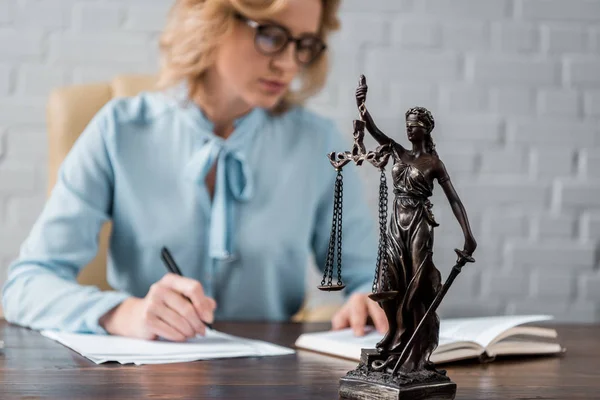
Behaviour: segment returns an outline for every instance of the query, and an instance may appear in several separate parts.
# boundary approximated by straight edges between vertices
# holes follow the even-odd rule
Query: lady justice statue
[[[341,379],[340,394],[345,398],[428,398],[451,399],[455,397],[456,386],[442,371],[438,371],[428,358],[438,345],[439,323],[436,309],[455,278],[467,262],[475,262],[471,256],[476,247],[465,210],[453,186],[443,163],[436,152],[432,134],[435,124],[432,114],[424,107],[413,107],[406,112],[406,135],[412,146],[409,150],[383,133],[375,124],[365,104],[367,91],[366,79],[362,75],[355,95],[361,119],[354,122],[354,145],[351,152],[329,154],[330,161],[338,172],[334,210],[334,226],[339,226],[339,233],[333,229],[328,260],[330,289],[336,238],[341,250],[341,168],[351,160],[360,166],[365,159],[382,171],[380,194],[380,243],[376,273],[371,298],[382,307],[389,323],[389,330],[374,349],[363,349],[359,366]],[[433,263],[434,228],[438,225],[433,216],[431,200],[435,180],[441,186],[464,233],[464,248],[456,251],[459,259],[443,285],[440,273]],[[386,232],[387,216],[387,189],[384,169],[390,157],[393,162],[391,173],[394,192],[389,225]],[[375,151],[366,152],[362,143],[364,127],[380,145]],[[341,279],[341,252],[338,256],[338,285],[343,286]],[[320,289],[328,291],[324,278]]]

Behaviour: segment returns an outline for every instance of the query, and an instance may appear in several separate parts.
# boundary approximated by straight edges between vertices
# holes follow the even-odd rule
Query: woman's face
[[[254,43],[256,30],[243,21],[235,19],[233,32],[218,47],[215,65],[216,71],[220,79],[224,82],[229,92],[250,107],[260,107],[269,109],[275,106],[286,93],[291,83],[302,67],[297,63],[295,55],[296,47],[293,42],[288,43],[282,52],[274,55],[266,55],[258,51]],[[288,29],[292,36],[296,38],[307,34],[316,35],[320,27],[322,7],[322,0],[289,0],[285,8],[268,20],[256,22],[263,23],[273,23]]]
[[[424,140],[427,133],[427,129],[423,125],[423,123],[419,121],[418,117],[414,114],[409,114],[406,120],[407,138],[408,136],[409,141],[414,142],[420,142]]]

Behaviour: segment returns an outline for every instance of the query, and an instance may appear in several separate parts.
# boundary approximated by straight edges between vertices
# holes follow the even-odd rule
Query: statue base
[[[390,372],[380,371],[373,371],[369,366],[373,360],[383,358],[375,349],[363,349],[361,355],[361,361],[357,368],[347,373],[345,377],[340,379],[340,385],[339,394],[342,399],[363,400],[373,399],[390,400],[451,400],[455,398],[457,386],[450,378],[445,375],[445,371],[433,370],[423,370],[408,372],[398,372],[394,376]]]

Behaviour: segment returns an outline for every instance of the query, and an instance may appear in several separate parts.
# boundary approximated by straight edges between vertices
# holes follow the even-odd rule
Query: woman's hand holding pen
[[[184,341],[197,335],[204,335],[206,327],[202,321],[213,322],[216,303],[212,298],[205,296],[202,286],[198,281],[171,273],[167,273],[162,279],[151,286],[145,298],[129,298],[99,320],[101,324],[109,333],[119,335],[151,340],[161,337],[173,341]]]

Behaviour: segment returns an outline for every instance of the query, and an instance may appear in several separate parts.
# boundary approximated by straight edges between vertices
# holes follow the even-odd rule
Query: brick
[[[596,183],[565,180],[560,180],[556,182],[556,190],[558,190],[560,195],[560,203],[563,207],[579,209],[600,208],[600,183]]]
[[[435,218],[439,225],[436,229],[435,234],[435,259],[437,264],[450,266],[455,248],[462,244],[461,241],[463,237],[462,230],[452,211],[447,199],[443,191],[439,186],[435,185],[434,194],[430,200],[434,206],[433,211]],[[469,222],[472,229],[478,230],[481,224],[479,213],[472,212],[468,214],[470,218]]]
[[[50,4],[45,1],[24,0],[20,5],[16,13],[16,18],[15,25],[22,28],[47,29],[58,29],[65,28],[68,23],[67,12],[68,8],[67,7]]]
[[[518,85],[529,86],[554,85],[559,82],[560,72],[559,63],[549,60],[526,57],[510,56],[487,56],[481,55],[472,57],[469,61],[468,67],[472,75],[472,78],[475,83],[500,85]]]
[[[11,91],[12,83],[12,77],[13,69],[8,65],[0,65],[0,96],[4,96],[8,95]]]
[[[483,235],[492,239],[504,238],[525,237],[528,233],[528,227],[527,220],[521,213],[500,213],[496,211],[484,213],[482,221],[482,235]]]
[[[594,178],[600,178],[600,149],[596,148],[592,149],[585,149],[580,152],[579,160],[580,162],[580,169],[583,175]]]
[[[35,125],[39,126],[44,124],[45,120],[45,101],[35,98],[6,99],[0,99],[0,121],[10,127],[25,125],[30,126]]]
[[[149,63],[148,51],[152,44],[145,38],[131,34],[122,35],[105,33],[99,34],[80,34],[64,33],[53,35],[50,39],[49,61],[51,65],[72,66],[111,67],[128,67],[136,69]]]
[[[450,112],[477,112],[482,113],[489,110],[490,96],[489,92],[486,88],[477,86],[460,84],[454,84],[450,85],[441,85],[440,90],[440,106],[441,108]]]
[[[21,160],[31,160],[32,163],[38,163],[43,162],[47,159],[48,147],[47,135],[44,129],[35,130],[28,128],[17,128],[11,129],[5,134],[7,148],[9,152],[8,156],[12,159]]]
[[[72,80],[74,84],[86,83],[95,82],[103,82],[112,80],[114,77],[123,73],[123,68],[113,67],[108,66],[106,67],[100,67],[87,66],[83,67],[74,67],[72,71]]]
[[[471,299],[460,299],[460,294],[455,292],[450,288],[447,300],[446,297],[439,308],[438,315],[442,318],[467,318],[484,317],[492,315],[499,315],[502,310],[501,302],[487,299],[478,301]]]
[[[591,239],[592,241],[596,241],[600,240],[600,213],[596,212],[587,212],[582,216],[581,225],[581,233],[582,239]]]
[[[520,299],[516,301],[510,301],[506,309],[507,313],[516,315],[545,314],[554,316],[554,322],[563,323],[581,323],[595,321],[596,315],[597,305],[592,302],[587,301],[571,303],[565,303],[560,300],[524,299]]]
[[[0,169],[0,194],[9,194],[20,193],[25,194],[33,192],[35,188],[34,184],[35,182],[35,169],[32,167],[8,168],[3,165]]]
[[[462,21],[447,21],[445,20],[441,22],[441,30],[442,44],[444,48],[451,49],[458,51],[484,51],[490,48],[491,41],[491,35],[487,24],[477,21],[471,21],[467,24]]]
[[[477,155],[474,150],[465,148],[445,149],[438,149],[438,153],[443,162],[450,174],[471,174],[475,172],[475,168],[477,157]]]
[[[600,72],[600,57],[573,57],[565,61],[565,76],[566,82],[572,85],[587,88],[591,86],[600,86]]]
[[[450,290],[449,290],[447,299],[451,302],[454,300],[458,300],[466,298],[473,298],[479,294],[481,286],[481,271],[477,270],[474,268],[468,271],[468,273],[465,267],[465,273],[460,275],[454,282]],[[447,272],[444,267],[440,269],[438,265],[438,268],[442,274],[442,279],[448,276],[449,269]]]
[[[596,272],[591,273],[584,273],[578,277],[579,288],[582,299],[595,302],[600,303],[600,275]]]
[[[8,200],[6,208],[6,222],[11,226],[17,226],[30,227],[34,224],[42,210],[46,200],[43,195],[36,194],[32,196],[11,196]]]
[[[481,208],[518,205],[521,209],[538,209],[545,206],[548,202],[550,190],[549,186],[532,182],[512,179],[502,179],[498,178],[493,181],[488,180],[472,182],[461,184],[458,191],[467,209],[471,209],[466,204],[477,205]]]
[[[366,73],[359,65],[359,53],[357,49],[335,48],[331,48],[331,59],[332,70],[337,72],[336,74],[332,74],[330,81],[336,82],[341,84],[340,88],[347,88],[349,94],[354,96],[354,92],[358,83],[359,75],[366,74],[367,82],[370,88],[369,80],[370,74]],[[367,95],[368,99],[371,93],[371,91]]]
[[[492,36],[492,42],[495,49],[501,52],[506,52],[527,53],[536,51],[539,47],[539,32],[536,26],[532,24],[499,22],[492,24],[491,32]]]
[[[545,25],[541,27],[541,42],[542,51],[552,54],[573,53],[571,54],[585,53],[588,47],[588,42],[589,42],[587,33],[583,27],[577,25],[569,26]]]
[[[25,65],[20,67],[18,71],[17,86],[16,90],[19,95],[28,96],[41,96],[46,97],[49,95],[50,91],[57,87],[66,85],[68,81],[67,77],[67,73],[63,68],[33,65]]]
[[[309,107],[313,107],[314,110],[318,112],[319,107],[335,107],[337,102],[337,95],[338,89],[336,84],[332,83],[327,85],[318,93],[307,101],[306,105]]]
[[[600,90],[595,91],[589,91],[585,93],[584,98],[584,109],[585,115],[595,117],[600,117]]]
[[[591,51],[596,54],[600,54],[600,28],[596,28],[592,30],[590,43],[589,43]]]
[[[449,235],[436,235],[435,241],[436,245],[447,246],[448,253],[450,260],[455,257],[454,248],[458,247],[459,243],[462,238],[462,230],[442,189],[437,184],[434,190],[434,195],[431,200],[434,205],[434,212],[436,220],[440,225],[436,230],[440,231],[444,230]],[[472,229],[476,231],[480,231],[481,221],[482,218],[481,213],[473,212],[469,212],[469,222]],[[477,252],[487,245],[496,243],[492,241],[489,241],[485,238],[481,238],[478,242],[478,247]],[[450,174],[454,173],[453,169]]]
[[[43,54],[42,41],[42,37],[40,33],[27,31],[23,32],[12,29],[0,29],[0,52],[0,61],[7,60],[11,62],[26,60],[40,60]]]
[[[341,2],[341,11],[371,11],[376,10],[382,12],[403,12],[412,11],[414,0],[397,0],[393,1],[385,0],[373,0],[366,2],[363,0],[345,0]]]
[[[575,154],[572,149],[558,148],[553,148],[537,147],[532,152],[532,162],[535,175],[539,177],[553,178],[573,175],[575,170]]]
[[[600,21],[600,2],[593,0],[570,0],[568,6],[561,0],[517,0],[517,15],[529,20],[559,20],[580,22],[587,21]]]
[[[478,238],[477,241],[478,245],[474,255],[476,262],[476,268],[484,270],[488,270],[495,267],[503,262],[502,247],[495,241],[488,241],[483,238]],[[452,251],[452,255],[449,259],[450,262],[448,264],[453,266],[456,260],[456,256],[454,249],[458,247],[463,248],[462,240],[457,244],[455,241]],[[478,235],[477,230],[474,233],[477,238]],[[470,212],[471,216],[474,213]]]
[[[496,270],[492,270],[485,273],[482,282],[482,295],[485,299],[494,298],[506,299],[523,298],[528,297],[529,285],[529,278],[528,274],[522,275],[518,272],[514,271]]]
[[[390,85],[387,83],[390,88],[390,104],[394,113],[400,114],[402,121],[402,125],[403,129],[405,125],[405,112],[409,109],[418,106],[426,107],[434,114],[434,118],[436,117],[435,112],[438,106],[438,95],[435,86],[421,83],[417,84],[407,82],[403,80],[403,82],[395,82]],[[386,81],[381,83],[386,86]]]
[[[532,218],[532,226],[535,237],[542,239],[570,239],[574,237],[575,225],[576,220],[574,216],[570,216],[565,214],[557,215],[543,213],[536,215]]]
[[[367,99],[367,105],[372,115],[376,119],[378,126],[382,117],[387,117],[390,115],[397,117],[402,111],[391,106],[389,97],[390,91],[390,83],[377,80],[375,77],[366,75],[368,88]],[[350,114],[344,125],[346,129],[352,129],[351,124],[352,120],[358,118],[358,113],[355,96],[355,91],[358,84],[358,79],[359,75],[352,77],[347,73],[343,80],[339,79],[333,79],[329,81],[328,86],[334,85],[337,92],[333,94],[336,101],[336,110],[346,110],[345,114]],[[353,72],[359,73],[358,68]],[[395,128],[398,123],[394,123]]]
[[[531,273],[531,296],[536,299],[554,301],[562,301],[566,303],[569,303],[575,292],[575,280],[570,270],[566,269],[561,272],[557,271],[549,271],[537,269]]]
[[[4,128],[0,127],[0,163],[2,162],[6,151],[6,143],[5,145],[6,139],[6,133]]]
[[[582,110],[582,97],[579,91],[564,89],[543,89],[539,92],[538,101],[538,108],[539,114],[543,116],[566,117],[572,116],[574,117],[580,115]]]
[[[533,114],[535,111],[535,98],[533,90],[528,88],[499,87],[491,89],[490,94],[491,110],[506,115],[520,115],[525,116]]]
[[[436,128],[432,133],[434,141],[446,144],[447,142],[464,141],[471,145],[476,144],[493,144],[498,143],[502,135],[503,129],[503,125],[501,120],[494,116],[481,116],[459,115],[453,113],[450,115],[439,113],[436,122]]]
[[[384,16],[376,14],[358,13],[354,12],[352,13],[344,13],[340,14],[341,25],[343,28],[332,34],[330,40],[332,48],[338,48],[343,47],[355,50],[358,46],[368,44],[378,44],[387,43],[388,39],[386,33],[386,29],[387,23]]]
[[[461,66],[457,55],[449,53],[430,53],[418,51],[406,51],[396,47],[391,48],[370,50],[366,56],[366,71],[369,76],[376,76],[382,80],[398,80],[405,77],[410,77],[410,81],[425,81],[429,83],[444,81],[452,81],[461,78]]]
[[[393,43],[398,44],[404,47],[416,47],[420,48],[427,47],[435,48],[441,46],[441,27],[437,22],[426,18],[424,19],[416,18],[412,17],[408,19],[398,18],[393,21],[391,38]]]
[[[508,242],[506,250],[508,259],[512,268],[527,267],[546,268],[554,266],[567,269],[581,267],[592,269],[595,261],[595,246],[592,244],[573,242],[567,242],[563,240],[547,241],[540,243],[514,240]]]
[[[119,6],[111,4],[83,4],[77,4],[72,11],[73,13],[74,25],[78,30],[86,32],[97,31],[113,31],[119,29],[121,26],[125,16],[125,12],[123,8]]]
[[[493,149],[491,150],[486,150],[481,159],[481,167],[479,172],[482,174],[492,175],[503,174],[521,175],[526,176],[529,172],[529,164],[530,164],[528,152],[518,149]]]
[[[8,258],[14,260],[18,254],[20,248],[27,236],[29,232],[29,227],[24,228],[12,228],[14,229],[0,231],[0,243],[2,243],[2,246],[0,246],[0,255],[4,259]]]
[[[0,0],[0,24],[3,24],[8,23],[12,21],[14,17],[14,1],[12,0]]]
[[[160,33],[166,25],[170,2],[164,2],[164,6],[158,6],[154,4],[144,4],[144,6],[126,6],[126,18],[124,24],[124,28],[128,30],[153,33]]]
[[[450,2],[445,0],[422,0],[419,5],[427,15],[437,15],[446,18],[456,17],[461,18],[490,19],[497,19],[509,16],[511,12],[510,2],[506,0],[488,0],[484,1],[474,0],[454,0]]]
[[[592,122],[576,120],[567,120],[563,118],[527,119],[514,119],[507,124],[508,138],[509,143],[549,146],[586,147],[594,145],[596,133],[598,130],[598,125]]]

